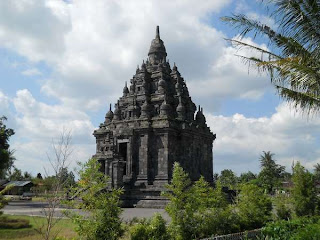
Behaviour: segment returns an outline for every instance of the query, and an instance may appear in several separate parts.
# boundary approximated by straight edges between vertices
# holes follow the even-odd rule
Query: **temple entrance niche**
[[[105,173],[105,160],[99,160],[98,162],[100,163],[100,167],[99,171],[103,173]]]
[[[119,147],[118,149],[119,155],[125,163],[123,169],[123,175],[126,175],[127,169],[128,152],[128,148],[129,140],[127,139],[119,139],[118,142],[118,147]]]

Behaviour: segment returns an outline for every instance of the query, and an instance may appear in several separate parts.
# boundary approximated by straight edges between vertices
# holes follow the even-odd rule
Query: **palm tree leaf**
[[[271,82],[276,85],[281,97],[288,101],[292,101],[297,108],[298,106],[309,113],[312,109],[320,113],[320,29],[319,25],[320,19],[320,0],[268,0],[269,3],[273,3],[276,8],[275,13],[270,15],[275,19],[278,26],[277,31],[258,21],[249,18],[242,14],[234,15],[222,18],[222,20],[232,25],[239,30],[241,38],[251,33],[255,39],[258,35],[266,36],[269,40],[269,44],[277,49],[277,53],[268,49],[263,49],[259,47],[246,43],[241,40],[226,39],[235,46],[249,48],[261,54],[261,57],[251,56],[239,56],[250,66],[254,66],[260,71],[268,72],[271,78]]]
[[[289,102],[294,102],[296,108],[299,107],[302,109],[306,110],[308,114],[312,111],[320,112],[320,100],[319,96],[313,95],[309,93],[295,91],[291,89],[279,86],[276,86],[279,91],[280,96]]]
[[[319,14],[319,2],[314,0],[305,1],[297,0],[273,0],[277,8],[275,12],[281,19],[280,23],[280,27],[285,35],[293,38],[299,41],[303,45],[307,46],[308,49],[311,50],[318,46],[319,46],[320,36],[320,30],[318,27],[319,19],[320,21]]]

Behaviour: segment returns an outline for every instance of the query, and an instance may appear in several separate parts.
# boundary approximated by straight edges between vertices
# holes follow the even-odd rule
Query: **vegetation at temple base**
[[[45,200],[51,204],[50,211],[46,210],[51,217],[31,222],[22,218],[0,217],[0,230],[9,236],[20,236],[24,239],[65,239],[69,237],[94,240],[99,239],[163,239],[182,240],[197,239],[249,230],[263,227],[263,234],[270,239],[317,239],[320,233],[319,226],[320,199],[317,195],[316,185],[320,178],[319,164],[315,165],[314,173],[308,172],[298,161],[293,167],[293,174],[285,173],[285,168],[274,161],[274,154],[269,151],[263,153],[260,157],[261,171],[257,175],[251,172],[243,173],[238,177],[231,169],[226,169],[215,175],[215,188],[201,178],[193,183],[178,162],[174,164],[172,180],[163,194],[171,200],[165,209],[171,218],[171,223],[166,223],[162,216],[158,214],[147,220],[140,220],[127,225],[121,222],[120,215],[122,211],[120,207],[120,201],[121,189],[105,190],[108,178],[99,171],[100,167],[99,163],[93,159],[84,164],[80,164],[79,181],[76,182],[73,172],[67,169],[66,162],[71,152],[69,147],[71,135],[65,134],[57,145],[53,146],[58,156],[64,156],[59,159],[51,159],[55,175],[42,177],[40,172],[35,179],[27,172],[23,173],[13,165],[13,157],[11,166],[5,170],[6,176],[13,180],[32,180],[35,185],[32,190],[34,193],[45,196]],[[67,216],[71,218],[73,224],[67,224],[69,231],[60,223],[61,219],[56,220],[52,217],[56,209],[66,197],[72,200],[70,205],[77,207],[90,214],[84,216],[73,211],[66,212]],[[0,209],[6,203],[0,192]],[[283,187],[283,182],[292,183],[287,187]],[[232,189],[233,195],[225,188]]]
[[[256,229],[262,227],[266,223],[271,220],[272,203],[270,197],[266,195],[262,189],[255,185],[251,184],[245,184],[240,187],[240,191],[238,195],[236,200],[235,207],[237,213],[239,217],[239,223],[242,230]]]
[[[320,239],[320,220],[319,215],[315,217],[305,217],[295,218],[291,220],[287,221],[283,220],[269,223],[262,229],[263,236],[264,234],[265,239],[294,240],[311,240]]]
[[[166,223],[166,222],[160,214],[155,214],[150,220],[143,219],[132,224],[129,228],[130,239],[133,240],[168,240],[171,238],[167,230]]]
[[[66,211],[66,215],[73,221],[76,226],[75,230],[78,234],[80,236],[85,239],[94,240],[106,239],[113,240],[118,239],[123,234],[124,230],[121,222],[120,215],[122,211],[120,207],[120,196],[122,193],[122,189],[105,190],[108,177],[100,171],[100,164],[96,159],[91,159],[84,164],[80,163],[79,178],[78,185],[72,189],[71,195],[82,200],[80,203],[75,200],[71,200],[71,206],[76,206],[85,212],[90,213],[85,216],[73,211]]]
[[[238,179],[236,175],[233,171],[229,169],[224,169],[226,170],[222,170],[220,175],[219,180],[223,186],[227,187],[231,189],[233,189],[235,188],[237,183],[238,183]]]
[[[320,223],[317,208],[319,204],[319,198],[316,194],[316,186],[314,180],[316,173],[314,175],[309,172],[298,162],[294,165],[291,179],[289,174],[285,174],[284,167],[275,163],[270,152],[263,152],[267,159],[261,157],[261,172],[270,177],[266,182],[271,185],[261,184],[261,178],[254,178],[254,174],[249,173],[249,178],[244,177],[243,183],[237,178],[237,196],[233,202],[228,201],[226,194],[222,191],[223,187],[218,176],[215,188],[212,188],[202,177],[197,181],[192,183],[187,174],[178,163],[175,163],[173,171],[173,178],[171,182],[167,187],[168,191],[163,194],[169,198],[171,202],[167,205],[166,210],[172,220],[169,224],[167,230],[172,239],[180,239],[184,240],[193,239],[199,239],[216,235],[221,235],[254,229],[263,228],[263,232],[268,239],[318,239]],[[281,184],[284,181],[292,181],[292,185],[284,190]],[[311,220],[306,225],[305,229],[302,228],[304,220],[304,216],[309,216]],[[140,233],[147,230],[140,224],[139,229]],[[284,238],[286,233],[289,238]],[[282,231],[283,225],[285,230]]]
[[[242,184],[240,192],[234,204],[229,203],[226,195],[222,190],[222,184],[218,181],[214,189],[201,177],[199,180],[192,184],[187,174],[178,163],[174,163],[173,176],[171,183],[167,187],[168,191],[163,194],[171,200],[166,209],[172,221],[169,225],[168,230],[173,239],[198,239],[219,234],[226,234],[240,231],[242,229],[247,230],[261,227],[267,222],[271,220],[271,214],[272,206],[271,201],[258,186],[250,184]]]

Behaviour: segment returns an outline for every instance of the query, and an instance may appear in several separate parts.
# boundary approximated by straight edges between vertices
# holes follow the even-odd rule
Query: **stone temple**
[[[115,105],[114,111],[110,108],[106,115],[105,120],[93,134],[96,139],[96,153],[93,157],[97,159],[102,165],[101,171],[110,176],[108,187],[123,187],[124,193],[122,199],[125,206],[150,207],[163,207],[167,199],[160,196],[165,184],[169,183],[172,176],[172,169],[174,162],[179,162],[192,180],[197,180],[202,174],[208,182],[213,183],[213,169],[212,146],[216,136],[210,130],[206,123],[202,108],[197,108],[190,97],[186,83],[175,65],[171,68],[169,63],[166,59],[167,53],[163,42],[160,38],[159,27],[157,27],[155,39],[152,40],[147,59],[141,66],[137,68],[128,88],[126,82],[122,95]]]

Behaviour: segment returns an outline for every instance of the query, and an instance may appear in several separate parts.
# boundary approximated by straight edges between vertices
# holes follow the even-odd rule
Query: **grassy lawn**
[[[35,202],[45,202],[48,200],[44,197],[32,197],[32,201]]]
[[[30,240],[38,240],[42,239],[41,235],[36,232],[36,228],[37,229],[45,223],[45,218],[41,217],[19,216],[4,215],[9,217],[10,218],[17,218],[26,219],[30,221],[31,228],[15,229],[0,229],[0,239],[9,239]],[[56,225],[53,229],[54,232],[59,231],[59,232],[58,236],[63,237],[69,238],[76,237],[77,235],[74,231],[74,224],[70,221],[72,220],[65,219],[61,219]]]

